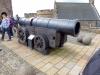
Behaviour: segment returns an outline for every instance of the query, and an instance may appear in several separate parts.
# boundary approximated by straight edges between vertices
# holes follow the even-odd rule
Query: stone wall
[[[100,27],[97,27],[97,22],[95,21],[80,21],[81,25],[81,30],[83,30],[87,31],[94,32],[98,34],[100,34]]]
[[[81,29],[89,29],[97,27],[96,26],[96,21],[80,21],[81,27]]]
[[[9,16],[12,16],[13,15],[12,8],[12,4],[11,0],[0,0],[0,15],[2,11],[3,13],[4,11],[8,13]]]
[[[37,17],[37,13],[24,13],[24,17],[26,18]]]
[[[53,18],[54,16],[54,10],[51,10],[48,9],[44,10],[38,10],[37,13],[37,17],[42,17],[49,18]]]

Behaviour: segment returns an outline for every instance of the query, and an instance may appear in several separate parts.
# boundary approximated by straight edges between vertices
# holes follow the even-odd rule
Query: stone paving
[[[88,46],[83,45],[76,42],[75,40],[73,41],[73,40],[70,40],[64,44],[64,47],[58,49],[52,49],[52,52],[49,55],[43,55],[35,50],[33,49],[33,50],[21,44],[20,44],[17,42],[17,39],[15,38],[11,41],[9,42],[8,41],[4,41],[1,43],[6,46],[7,48],[11,49],[16,54],[26,61],[27,63],[31,64],[33,67],[36,67],[38,69],[43,72],[46,73],[47,75],[79,75],[80,72],[82,71],[82,70],[86,64],[91,56],[91,55],[93,55],[93,53],[94,53],[96,48],[99,48],[100,47],[100,34],[93,34],[93,36],[94,38],[93,38],[91,45]],[[70,38],[70,39],[72,39],[72,37],[70,38],[70,35],[68,39]],[[73,38],[73,39],[76,39],[76,38]],[[88,35],[89,36],[89,35]]]
[[[19,69],[22,70],[20,69],[21,68],[23,67],[24,69],[23,70],[27,67],[28,69],[31,70],[33,75],[46,75],[37,69],[33,67],[25,61],[22,58],[17,55],[11,50],[6,47],[0,43],[0,49],[3,49],[0,51],[0,75],[19,75],[19,74],[17,74],[17,73],[19,73],[18,71],[19,71]],[[21,75],[26,75],[27,74],[21,73],[21,72],[24,72],[24,71],[22,71],[20,72]],[[16,73],[16,74],[15,74]]]

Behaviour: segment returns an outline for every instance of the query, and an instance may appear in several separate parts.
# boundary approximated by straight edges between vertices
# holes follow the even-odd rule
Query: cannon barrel
[[[18,17],[14,17],[14,20],[19,24],[22,26],[24,25],[24,26],[32,24],[31,23],[31,19],[23,18]]]
[[[23,18],[18,17],[20,18],[16,19],[20,25],[29,25],[39,27],[43,27],[51,29],[54,29],[58,31],[59,32],[61,32],[67,35],[70,35],[75,36],[79,33],[80,29],[80,22],[77,20],[72,20],[62,19],[58,19],[44,18],[33,18],[29,19]]]

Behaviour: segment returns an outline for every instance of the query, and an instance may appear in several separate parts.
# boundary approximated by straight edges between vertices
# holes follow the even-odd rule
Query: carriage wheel
[[[19,31],[18,38],[18,42],[22,44],[27,44],[28,32],[23,29]]]
[[[44,35],[36,35],[34,39],[34,48],[39,51],[43,53],[44,54],[48,54],[49,52],[49,48],[48,50],[49,44],[48,38]]]

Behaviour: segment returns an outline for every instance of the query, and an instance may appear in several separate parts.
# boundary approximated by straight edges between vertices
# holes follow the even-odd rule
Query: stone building
[[[11,0],[0,0],[0,15],[2,11],[3,12],[7,12],[9,16],[12,16],[13,14],[12,8],[12,4]]]
[[[60,2],[56,2],[55,5],[54,9],[56,13],[55,12],[56,18],[65,19],[76,19],[80,20],[80,21],[82,28],[93,28],[99,26],[100,26],[99,22],[100,18],[98,13],[94,5],[93,6],[93,2],[89,3],[74,3]]]

